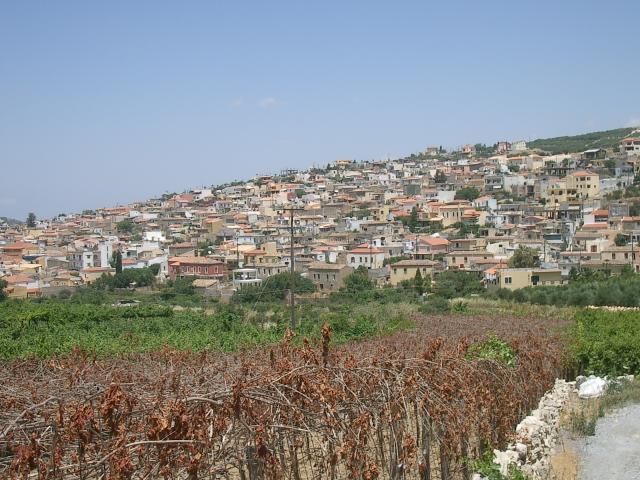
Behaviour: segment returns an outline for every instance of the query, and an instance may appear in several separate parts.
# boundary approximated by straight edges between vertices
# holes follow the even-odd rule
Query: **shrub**
[[[572,331],[572,351],[582,370],[589,374],[609,375],[614,376],[626,374],[640,374],[640,312],[634,311],[611,312],[595,309],[580,311],[576,316],[576,324]]]
[[[448,300],[442,297],[438,296],[431,296],[425,303],[419,307],[419,312],[426,314],[441,314],[450,312],[450,305]]]
[[[484,288],[477,276],[472,273],[460,271],[446,271],[437,275],[435,291],[438,295],[448,299],[467,296],[467,295],[486,292]]]
[[[272,302],[284,300],[291,287],[291,278],[290,273],[281,273],[269,277],[259,285],[255,286],[249,286],[235,292],[232,298],[233,303],[243,303]],[[294,275],[294,290],[296,294],[307,293],[311,293],[315,291],[315,286],[312,281],[301,276],[297,271]]]
[[[479,359],[496,361],[507,366],[514,366],[516,361],[516,354],[509,344],[499,338],[495,334],[491,334],[485,341],[471,345],[468,352],[468,359]]]

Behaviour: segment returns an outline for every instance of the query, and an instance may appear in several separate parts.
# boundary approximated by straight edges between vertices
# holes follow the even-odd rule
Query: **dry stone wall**
[[[532,480],[543,480],[547,478],[550,471],[552,450],[558,442],[560,434],[560,415],[570,396],[575,387],[575,382],[569,382],[557,378],[553,389],[546,393],[540,400],[538,408],[520,422],[516,428],[516,437],[515,442],[509,445],[505,451],[494,450],[495,461],[500,467],[500,472],[507,477],[510,463],[517,465],[524,474]],[[476,473],[473,480],[479,480],[484,478]]]

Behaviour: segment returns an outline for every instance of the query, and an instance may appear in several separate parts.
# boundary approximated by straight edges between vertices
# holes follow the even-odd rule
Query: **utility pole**
[[[291,207],[283,209],[290,212],[290,217],[290,326],[292,331],[296,329],[295,306],[295,284],[294,249],[294,211],[300,211],[304,209]]]
[[[239,259],[239,232],[236,232],[236,268],[240,268]]]

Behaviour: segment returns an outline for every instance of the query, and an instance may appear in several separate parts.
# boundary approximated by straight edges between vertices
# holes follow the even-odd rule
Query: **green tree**
[[[478,198],[480,194],[479,190],[474,187],[464,187],[456,192],[455,199],[473,201]]]
[[[209,240],[205,240],[207,241],[199,242],[196,250],[197,254],[197,256],[206,256],[212,252],[213,250],[213,246],[211,241]]]
[[[533,248],[521,245],[516,249],[513,255],[508,262],[509,267],[514,268],[533,268],[540,266],[539,250]]]
[[[437,184],[445,183],[447,180],[447,176],[442,172],[438,170],[435,175],[434,178],[434,182]]]
[[[344,284],[341,290],[350,293],[356,293],[373,290],[375,286],[373,282],[369,279],[367,269],[363,266],[359,266],[358,268],[344,279]]]
[[[422,296],[425,292],[425,287],[423,278],[421,274],[420,268],[418,268],[417,267],[415,276],[413,281],[415,290],[418,295]]]
[[[116,274],[120,274],[123,272],[122,261],[122,253],[118,250],[113,253],[114,256],[113,261],[114,263],[113,268],[115,268]]]
[[[458,236],[462,237],[466,237],[470,234],[477,236],[479,232],[480,227],[475,219],[471,221],[457,222],[452,226],[458,229]]]
[[[36,215],[32,212],[30,212],[27,217],[26,222],[27,227],[30,228],[34,228],[36,225]]]
[[[259,285],[245,287],[233,294],[232,302],[254,303],[259,301],[264,302],[270,302],[284,300],[291,288],[291,274],[287,272],[283,272],[269,277]],[[315,286],[313,282],[296,272],[294,275],[294,291],[296,294],[311,293],[315,291]]]
[[[135,225],[132,220],[127,218],[121,221],[116,224],[116,229],[119,233],[132,234],[134,230],[135,226]]]
[[[437,276],[435,290],[437,295],[446,299],[465,296],[472,294],[479,294],[484,292],[484,288],[477,276],[469,272],[449,270],[441,273]]]
[[[410,232],[414,232],[417,230],[418,224],[418,213],[416,207],[413,207],[408,221],[408,227],[410,231]]]
[[[614,242],[616,246],[625,246],[627,245],[629,240],[627,236],[621,233],[618,233],[615,238]]]
[[[383,266],[389,265],[393,265],[393,264],[403,260],[408,260],[411,258],[410,257],[402,255],[398,256],[397,256],[386,258],[383,261]]]
[[[572,266],[569,272],[569,280],[572,281],[577,281],[579,278],[579,273],[578,269],[574,266]]]
[[[155,282],[156,278],[151,268],[147,267],[142,268],[135,268],[124,270],[112,276],[106,274],[101,277],[94,284],[97,289],[127,288],[133,285],[139,287],[152,286]]]
[[[4,291],[8,284],[5,280],[1,279],[0,280],[0,301],[2,301],[6,298],[6,294],[5,291]]]
[[[353,216],[358,219],[362,219],[371,216],[371,214],[370,210],[366,209],[360,209],[352,212]]]
[[[615,160],[609,159],[604,161],[604,165],[611,174],[614,174],[615,170],[616,164]]]

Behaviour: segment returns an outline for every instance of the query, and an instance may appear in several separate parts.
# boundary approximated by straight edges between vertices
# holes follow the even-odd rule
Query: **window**
[[[504,283],[507,284],[512,284],[512,277],[505,277],[504,279]]]
[[[352,256],[351,259],[351,263],[355,263],[355,257]]]

